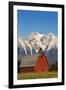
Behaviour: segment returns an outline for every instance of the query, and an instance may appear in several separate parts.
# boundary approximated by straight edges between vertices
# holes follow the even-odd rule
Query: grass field
[[[57,72],[53,71],[54,72],[44,72],[36,73],[32,72],[28,73],[19,73],[17,76],[18,81],[19,80],[26,79],[33,79],[46,78],[56,78],[57,76]]]

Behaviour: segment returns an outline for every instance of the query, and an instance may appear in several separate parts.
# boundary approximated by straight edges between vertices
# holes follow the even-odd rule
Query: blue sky
[[[17,13],[17,25],[18,31],[17,29],[18,37],[23,37],[24,38],[28,36],[31,32],[38,32],[44,34],[42,33],[46,34],[50,32],[51,32],[55,35],[57,36],[58,35],[57,31],[58,33],[58,13],[56,12],[42,11],[36,11],[22,10],[18,10]]]

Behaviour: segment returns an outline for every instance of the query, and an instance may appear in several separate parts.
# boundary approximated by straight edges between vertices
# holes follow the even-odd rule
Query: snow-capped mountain
[[[22,39],[18,38],[17,45],[18,43],[18,47],[20,47],[24,49],[26,55],[27,53],[27,47],[29,49],[31,54],[32,54],[32,49],[34,49],[36,53],[38,52],[39,48],[42,48],[44,52],[45,50],[48,51],[53,48],[55,47],[56,48],[58,44],[58,42],[57,37],[52,34],[53,33],[48,33],[47,35],[38,33],[39,32],[32,32],[26,39]]]
[[[27,37],[25,38],[27,39],[22,39],[18,38],[17,42],[18,48],[18,54],[21,55],[19,54],[23,55],[27,55],[30,54],[28,55],[37,54],[39,50],[39,48],[43,48],[41,49],[45,52],[43,53],[46,53],[47,58],[51,58],[51,62],[54,57],[55,61],[57,58],[58,44],[58,38],[54,35],[52,34],[54,33],[48,33],[47,35],[38,33],[39,32],[33,32]],[[53,56],[53,58],[49,57],[52,56]]]

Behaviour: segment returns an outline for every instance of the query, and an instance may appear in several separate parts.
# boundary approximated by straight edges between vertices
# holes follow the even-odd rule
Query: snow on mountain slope
[[[28,41],[26,39],[25,41],[26,45],[30,48],[31,56],[32,54],[32,48]]]
[[[50,49],[58,47],[58,40],[56,36],[55,36],[51,33],[50,33],[46,36],[51,36],[51,39],[48,47],[47,50],[51,50]]]
[[[35,38],[35,36],[40,40],[44,35],[45,34],[41,34],[37,32],[33,32],[29,34],[31,35],[28,36],[28,40],[31,40]]]
[[[27,50],[28,47],[28,50],[32,55],[33,51],[33,50],[37,53],[40,47],[41,49],[42,47],[43,51],[47,51],[47,52],[53,48],[57,48],[58,44],[58,42],[57,37],[52,34],[53,33],[48,33],[47,35],[38,33],[39,32],[33,32],[25,39],[19,39],[18,37],[18,46],[20,43],[21,48],[24,48],[24,50],[27,56],[28,53]]]
[[[27,56],[27,51],[23,40],[19,39],[18,40],[19,45],[20,44],[23,49],[24,47],[24,50]]]

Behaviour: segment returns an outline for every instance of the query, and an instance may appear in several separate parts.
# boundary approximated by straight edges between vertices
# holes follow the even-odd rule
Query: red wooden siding
[[[23,73],[28,72],[34,72],[34,67],[32,66],[30,67],[22,67],[20,68],[20,72],[25,72]]]
[[[42,54],[42,55],[39,56],[37,60],[36,64],[34,68],[35,72],[39,72],[43,71],[47,72],[48,70],[48,62],[46,56]]]

